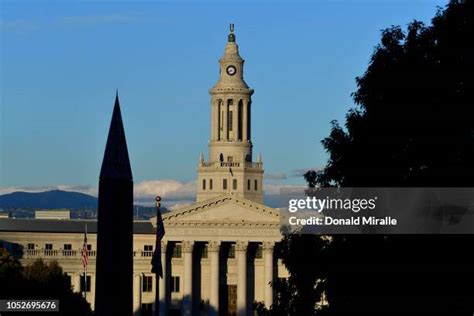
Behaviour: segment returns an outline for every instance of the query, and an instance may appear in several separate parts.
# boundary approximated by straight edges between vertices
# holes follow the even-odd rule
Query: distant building
[[[38,219],[69,219],[71,218],[70,214],[70,210],[66,210],[62,209],[59,210],[50,209],[46,210],[36,210],[35,213],[35,218]]]
[[[252,303],[256,301],[271,305],[273,301],[273,290],[269,284],[279,278],[285,278],[289,274],[276,254],[281,236],[279,210],[263,205],[263,163],[260,156],[254,159],[251,137],[251,96],[253,92],[244,81],[243,72],[244,60],[240,57],[235,35],[232,27],[220,64],[220,79],[211,90],[211,135],[208,160],[201,154],[198,164],[197,203],[163,214],[166,234],[162,243],[162,260],[165,264],[164,278],[159,280],[160,315],[252,315]],[[88,299],[94,309],[96,232],[96,222],[84,220],[29,220],[0,219],[0,239],[21,245],[22,262],[26,264],[37,258],[57,259],[71,278],[75,290],[79,291],[81,287],[80,277],[82,273],[81,252],[85,223],[88,227],[90,248],[90,267],[88,271]],[[154,309],[155,287],[155,277],[151,272],[151,258],[155,241],[156,217],[148,221],[136,221],[133,228],[134,234],[134,315],[150,315]]]
[[[87,268],[87,299],[94,309],[95,283],[95,274],[97,230],[97,221],[82,220],[46,219],[11,219],[0,219],[0,240],[5,248],[20,258],[23,265],[27,265],[40,258],[47,261],[56,260],[71,279],[74,291],[83,292],[83,281],[82,250],[84,242],[84,235],[87,225],[89,264]],[[148,277],[152,277],[150,261],[153,250],[155,231],[151,222],[147,221],[136,221],[134,225],[134,272],[144,280]],[[144,304],[143,308],[150,308],[154,301],[154,294],[148,289],[142,290],[137,287],[136,291],[140,293],[140,301],[135,302],[141,305]]]
[[[10,218],[10,213],[0,212],[0,218]]]

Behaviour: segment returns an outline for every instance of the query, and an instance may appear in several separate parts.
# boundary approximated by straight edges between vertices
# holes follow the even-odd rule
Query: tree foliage
[[[375,48],[366,72],[356,79],[357,91],[352,94],[356,107],[349,110],[343,127],[333,120],[330,135],[321,142],[329,155],[328,165],[320,172],[310,171],[303,175],[309,186],[371,187],[474,186],[474,6],[472,0],[451,0],[447,6],[438,10],[430,26],[418,21],[411,22],[405,32],[400,26],[393,26],[382,31],[380,44]],[[260,305],[257,309],[261,315],[333,315],[348,314],[397,315],[410,313],[421,314],[468,314],[474,310],[474,271],[474,260],[470,255],[474,238],[470,236],[410,235],[406,236],[334,235],[326,245],[319,236],[290,235],[284,238],[282,256],[290,274],[285,286],[274,285],[277,295],[274,306],[269,310]],[[319,311],[313,307],[320,297],[321,291],[327,293],[329,307]]]
[[[399,25],[383,30],[380,44],[375,49],[366,72],[356,79],[358,90],[352,94],[357,107],[350,110],[346,116],[345,129],[333,120],[330,135],[321,142],[329,154],[327,166],[319,176],[318,181],[321,185],[355,186],[472,186],[474,182],[474,106],[474,44],[473,1],[452,0],[444,10],[439,10],[429,27],[418,21],[411,22],[405,33]]]
[[[89,305],[84,299],[80,293],[74,293],[71,287],[70,280],[56,261],[46,263],[41,259],[36,260],[31,264],[23,267],[17,259],[9,254],[5,249],[0,248],[0,299],[55,299],[59,300],[60,311],[59,315],[76,315],[80,316],[89,315],[93,315]],[[58,313],[53,314],[58,316]]]

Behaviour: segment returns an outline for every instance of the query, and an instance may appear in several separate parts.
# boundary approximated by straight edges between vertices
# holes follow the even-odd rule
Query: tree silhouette
[[[41,314],[62,315],[78,315],[76,316],[93,315],[89,305],[79,293],[73,293],[71,286],[70,281],[57,262],[53,261],[46,263],[41,259],[37,260],[30,265],[22,267],[19,261],[8,253],[5,249],[0,248],[0,299],[38,299],[59,300],[59,306],[60,312],[46,313]]]
[[[474,183],[474,8],[472,0],[451,0],[444,10],[440,8],[429,26],[417,21],[411,22],[405,32],[398,26],[393,26],[382,31],[380,43],[375,49],[366,72],[356,79],[358,89],[352,95],[357,106],[348,111],[343,129],[336,121],[331,122],[331,133],[321,142],[330,156],[326,166],[321,172],[310,171],[303,175],[309,186],[368,187],[473,187]],[[422,314],[469,315],[474,311],[474,261],[471,255],[474,242],[472,235],[339,235],[331,236],[330,243],[314,248],[322,239],[318,236],[289,235],[283,239],[283,257],[296,259],[299,264],[283,259],[290,273],[287,287],[275,287],[278,298],[270,311],[258,305],[257,312],[269,315],[332,315],[360,313],[378,315]],[[322,290],[326,293],[329,303],[328,308],[319,311],[309,306],[318,300]],[[298,281],[301,275],[308,277],[302,282]],[[303,298],[308,300],[307,304],[302,303]]]
[[[474,156],[474,34],[472,1],[451,1],[445,10],[439,10],[429,27],[418,21],[410,23],[406,32],[396,25],[382,32],[381,43],[376,47],[367,70],[362,77],[356,78],[358,89],[352,96],[358,107],[351,109],[346,116],[345,130],[333,120],[331,134],[321,142],[329,154],[329,160],[318,180],[322,185],[355,186],[474,186],[474,167],[472,163]]]

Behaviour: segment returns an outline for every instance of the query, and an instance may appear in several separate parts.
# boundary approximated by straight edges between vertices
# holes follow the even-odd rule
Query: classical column
[[[233,122],[232,121],[233,129],[233,141],[238,141],[238,133],[239,129],[238,122],[238,114],[239,100],[237,99],[235,99],[232,106],[233,110],[233,118],[232,116]]]
[[[247,135],[249,142],[251,138],[251,103],[252,105],[251,101],[248,101],[247,106],[248,107],[247,112]]]
[[[141,278],[140,274],[134,274],[133,278],[133,316],[137,316],[141,314]]]
[[[215,115],[216,101],[213,100],[211,104],[211,137],[211,141],[214,141],[215,139]]]
[[[211,113],[211,141],[216,141],[218,137],[217,138],[218,132],[218,127],[219,129],[218,123],[218,119],[217,114],[219,110],[219,106],[218,105],[219,101],[218,100],[214,100],[212,104]]]
[[[237,262],[237,316],[243,316],[247,315],[247,283],[246,285],[247,277],[247,248],[248,242],[238,241],[235,246],[235,250]]]
[[[182,316],[192,316],[192,269],[193,245],[193,241],[184,241],[182,244],[182,249],[184,260],[184,274],[183,297],[183,301],[182,305],[183,311]]]
[[[226,141],[228,140],[228,114],[229,104],[228,100],[225,100],[223,104],[223,134],[221,138],[221,140]]]
[[[223,132],[221,129],[221,126],[223,126],[222,122],[223,118],[222,119],[223,102],[222,100],[218,100],[218,102],[216,110],[216,117],[217,133],[216,138],[217,141],[221,141]]]
[[[74,288],[74,292],[75,292],[79,293],[81,290],[80,286],[81,282],[81,274],[78,273],[73,275],[73,284],[72,284]]]
[[[264,242],[263,245],[264,269],[264,299],[265,305],[268,309],[273,303],[273,289],[271,284],[273,281],[273,256],[274,242]]]
[[[159,279],[159,315],[161,316],[165,316],[167,311],[166,298],[166,282],[167,274],[166,276],[167,266],[166,267],[167,260],[166,256],[167,250],[167,241],[161,241],[161,259],[162,265],[163,277]]]
[[[208,255],[210,262],[210,288],[209,311],[208,315],[214,316],[218,315],[219,308],[218,303],[219,305],[219,256],[220,242],[216,241],[210,241],[208,244]]]
[[[242,125],[242,141],[246,142],[248,139],[247,130],[248,132],[248,126],[247,128],[248,120],[248,102],[246,102],[244,101],[242,105],[243,106],[242,117],[243,122]]]

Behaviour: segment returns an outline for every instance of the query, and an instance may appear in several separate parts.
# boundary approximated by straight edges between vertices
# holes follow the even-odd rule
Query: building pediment
[[[239,225],[278,225],[280,219],[278,210],[231,194],[226,194],[203,201],[171,211],[171,212],[163,214],[163,219],[165,226],[169,225],[190,224],[207,226],[212,224],[217,225],[219,224],[228,225],[232,224]]]

